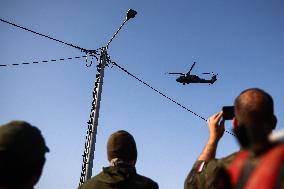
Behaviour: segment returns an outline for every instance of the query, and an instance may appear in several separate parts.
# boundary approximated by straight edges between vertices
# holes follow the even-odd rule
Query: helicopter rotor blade
[[[190,75],[190,73],[195,65],[196,63],[195,61],[186,75]]]
[[[204,74],[212,74],[210,73],[201,73]]]

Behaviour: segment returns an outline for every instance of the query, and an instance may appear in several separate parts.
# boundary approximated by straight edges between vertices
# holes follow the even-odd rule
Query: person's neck
[[[253,153],[255,156],[259,156],[266,152],[267,150],[271,148],[272,144],[267,140],[264,141],[260,142],[259,142],[255,144],[253,144],[251,148]]]
[[[135,167],[135,163],[133,162],[128,162],[118,158],[115,158],[110,161],[110,166],[126,166]]]

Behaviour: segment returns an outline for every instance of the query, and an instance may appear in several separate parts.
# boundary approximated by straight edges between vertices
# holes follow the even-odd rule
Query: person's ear
[[[136,160],[132,160],[131,163],[131,165],[135,166],[136,162]]]
[[[234,128],[238,128],[239,126],[238,120],[237,120],[235,116],[232,120],[232,123]]]
[[[270,129],[274,130],[276,127],[277,123],[277,119],[275,115],[274,114],[272,118],[272,122],[271,125],[272,123],[272,128]]]

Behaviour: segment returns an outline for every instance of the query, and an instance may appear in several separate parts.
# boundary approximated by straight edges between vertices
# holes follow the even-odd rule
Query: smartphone
[[[226,120],[232,120],[234,116],[234,106],[224,106],[222,107],[223,115],[223,119]]]

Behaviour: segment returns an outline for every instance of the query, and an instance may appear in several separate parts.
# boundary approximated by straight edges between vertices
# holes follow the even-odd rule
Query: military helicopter
[[[167,73],[170,74],[182,75],[176,79],[176,81],[183,84],[183,85],[193,83],[209,83],[209,85],[214,83],[217,79],[217,75],[219,74],[214,74],[213,72],[211,73],[201,73],[204,74],[212,74],[212,75],[211,79],[205,79],[201,78],[196,75],[191,75],[190,73],[195,65],[197,63],[195,62],[194,62],[190,69],[188,73],[184,74],[185,73]]]

